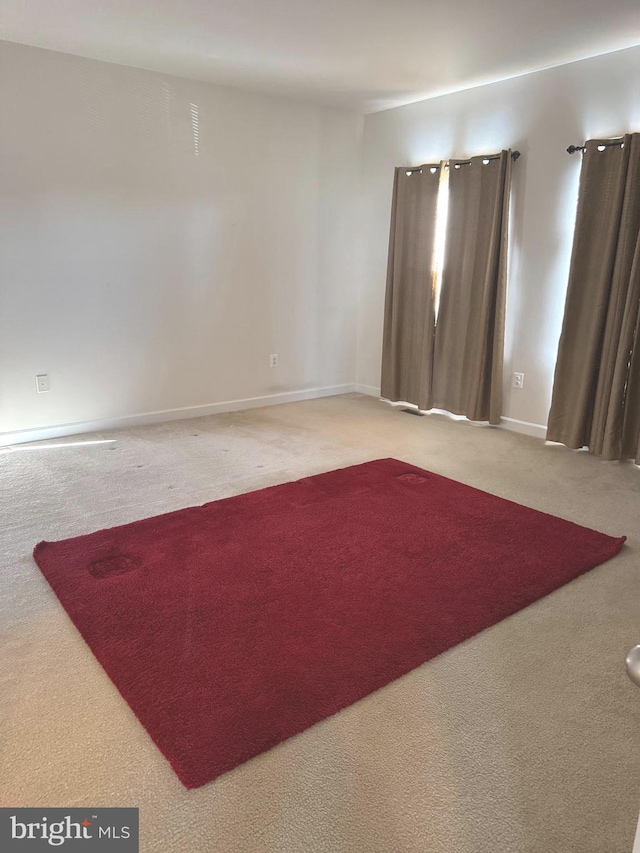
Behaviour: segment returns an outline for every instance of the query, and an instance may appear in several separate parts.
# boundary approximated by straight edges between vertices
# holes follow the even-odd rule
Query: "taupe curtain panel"
[[[495,160],[476,156],[469,161],[449,161],[449,204],[439,312],[436,326],[432,384],[432,406],[495,425],[500,422],[501,408],[509,204],[512,159],[511,152],[504,150]]]
[[[586,143],[583,159],[573,249],[563,324],[556,367],[547,438],[575,448],[585,447],[607,460],[632,458],[640,464],[640,133],[625,135],[619,144],[611,144],[611,140],[591,140]]]
[[[395,168],[385,304],[381,395],[389,400],[413,403],[421,409],[431,408],[430,396],[435,316],[435,305],[432,269],[437,205],[441,166],[425,165],[409,171],[405,168]]]

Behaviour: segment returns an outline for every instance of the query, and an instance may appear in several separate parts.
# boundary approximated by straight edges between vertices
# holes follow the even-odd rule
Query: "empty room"
[[[635,0],[448,4],[440,0],[234,0],[0,0],[0,849],[177,853],[640,853],[640,553],[640,8]]]

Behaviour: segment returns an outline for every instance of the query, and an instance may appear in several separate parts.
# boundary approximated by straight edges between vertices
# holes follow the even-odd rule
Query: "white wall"
[[[586,138],[614,136],[630,130],[640,131],[640,47],[367,116],[364,131],[364,271],[359,309],[358,384],[379,387],[383,308],[393,167],[493,152],[509,147],[520,150],[524,156],[514,165],[511,269],[507,305],[504,416],[533,424],[546,425],[565,297],[581,157],[565,153],[568,144],[581,144]],[[524,390],[511,388],[511,372],[525,372]]]
[[[311,389],[350,386],[356,379],[356,289],[359,280],[357,383],[365,389],[379,387],[383,305],[393,167],[514,147],[524,154],[514,167],[511,271],[508,296],[504,415],[508,418],[541,425],[546,422],[567,279],[580,159],[564,152],[568,143],[640,129],[640,47],[367,116],[361,150],[361,119],[351,114],[7,43],[0,41],[0,433],[200,406]],[[36,394],[35,374],[49,373],[52,392]],[[525,372],[525,389],[518,392],[509,384],[512,371]],[[279,353],[280,368],[268,368],[269,353]],[[358,225],[361,154],[363,166],[360,231]],[[198,132],[196,144],[192,103],[197,105]]]
[[[354,253],[362,120],[354,115],[23,46],[0,42],[0,433],[126,416],[355,382],[356,294]],[[35,392],[35,374],[49,373],[52,391],[42,395]],[[269,353],[279,353],[280,367],[269,369]]]

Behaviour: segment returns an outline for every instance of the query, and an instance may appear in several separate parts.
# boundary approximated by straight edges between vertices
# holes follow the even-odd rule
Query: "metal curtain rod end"
[[[574,154],[575,152],[584,150],[584,146],[579,146],[571,145],[565,150],[570,154]]]
[[[516,150],[512,152],[512,157],[513,161],[514,161],[518,160],[521,155],[521,152],[517,150]]]

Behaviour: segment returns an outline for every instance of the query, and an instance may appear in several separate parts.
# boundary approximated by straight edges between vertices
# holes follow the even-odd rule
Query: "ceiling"
[[[126,65],[258,91],[309,99],[328,105],[371,112],[640,44],[640,3],[636,0],[406,0],[0,0],[0,35],[2,39]]]

